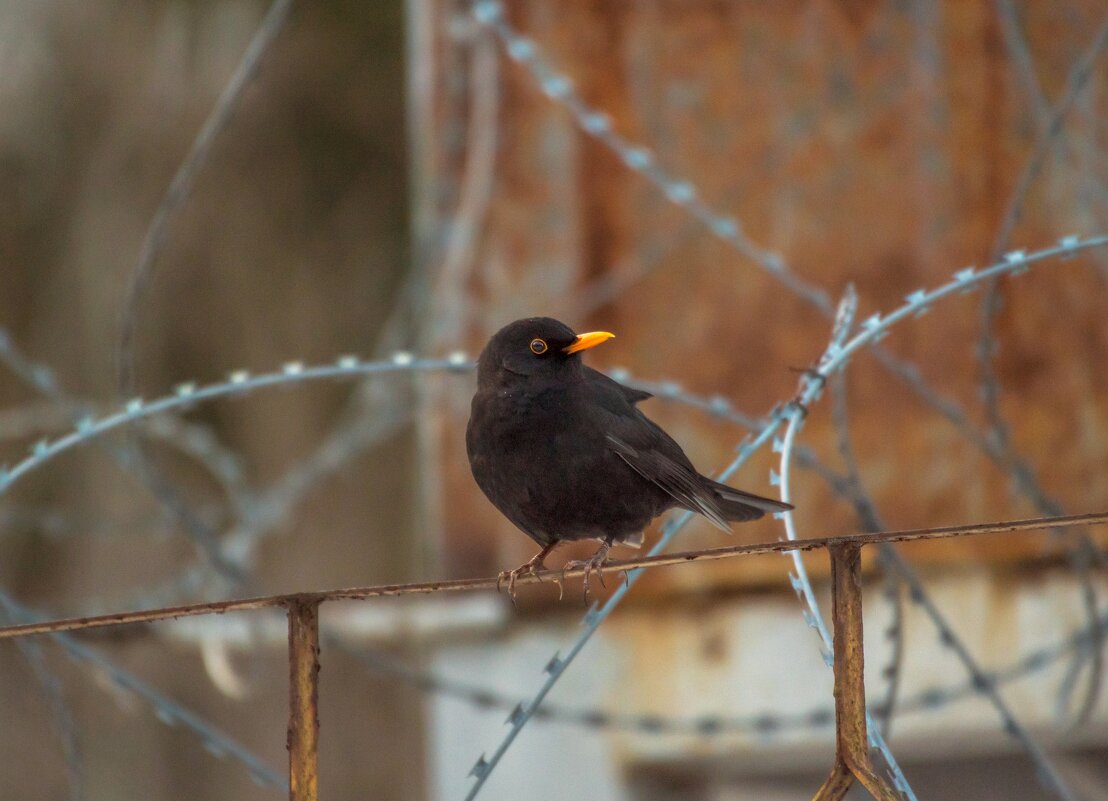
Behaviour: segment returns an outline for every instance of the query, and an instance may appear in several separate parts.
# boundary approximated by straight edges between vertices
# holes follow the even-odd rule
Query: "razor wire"
[[[824,730],[834,726],[834,709],[829,705],[791,714],[776,714],[766,711],[744,716],[729,716],[714,712],[683,717],[657,713],[634,713],[591,707],[575,707],[549,703],[538,708],[533,716],[535,720],[599,730],[625,731],[645,735],[672,736],[685,735],[708,736],[742,733],[755,734],[766,737],[802,730]],[[1056,644],[1031,649],[1006,666],[982,671],[981,677],[956,684],[928,687],[900,700],[894,708],[897,717],[915,713],[935,713],[955,703],[973,698],[980,693],[979,684],[986,682],[1001,687],[1040,673],[1087,646],[1095,638],[1097,626],[1083,626]],[[510,711],[518,705],[518,699],[494,688],[456,679],[432,671],[420,670],[380,650],[368,650],[343,641],[341,637],[329,636],[327,646],[336,648],[374,674],[387,676],[421,690],[464,702],[478,710]],[[873,705],[876,716],[884,718],[890,710],[883,701]],[[1100,626],[1108,625],[1108,610],[1100,616]]]
[[[1108,235],[1085,240],[1075,237],[1064,237],[1056,246],[1031,253],[1020,252],[1011,254],[1002,261],[984,269],[965,268],[955,273],[952,280],[929,292],[921,289],[907,295],[905,304],[886,316],[874,314],[860,324],[861,331],[837,350],[829,353],[828,372],[842,369],[855,352],[880,340],[893,325],[927,312],[932,304],[946,297],[971,291],[984,281],[1006,274],[1024,273],[1034,264],[1049,259],[1066,256],[1081,250],[1108,244]],[[469,801],[476,797],[511,745],[560,678],[600,625],[614,610],[641,576],[643,571],[630,571],[625,581],[601,607],[594,603],[583,619],[584,630],[572,643],[563,657],[558,651],[543,668],[547,676],[535,694],[515,707],[508,719],[509,729],[490,755],[481,754],[469,774],[476,780],[464,798]],[[778,406],[758,434],[747,438],[739,445],[737,457],[718,475],[723,482],[732,475],[759,449],[773,439],[775,431],[796,413],[792,403]],[[663,527],[661,537],[649,553],[653,555],[664,551],[675,536],[694,516],[690,511],[669,519]],[[896,763],[887,749],[882,749],[889,766],[895,770]],[[771,483],[780,483],[780,476],[771,470]],[[808,609],[806,618],[815,627],[816,619]],[[871,735],[881,736],[871,724]],[[819,382],[811,381],[813,394]],[[898,782],[898,787],[903,790],[907,783]],[[814,598],[809,585],[806,592]]]
[[[650,149],[618,133],[610,115],[586,103],[577,92],[571,79],[548,63],[535,42],[515,29],[506,19],[503,3],[499,0],[477,0],[471,7],[472,17],[495,32],[509,57],[522,66],[551,101],[565,108],[577,125],[587,134],[609,148],[624,165],[656,187],[672,203],[703,224],[716,237],[758,266],[800,298],[829,318],[835,309],[827,292],[792,272],[781,255],[762,248],[745,234],[737,217],[716,210],[702,199],[700,192],[692,181],[671,173],[659,164]],[[1001,448],[971,422],[962,408],[954,400],[940,395],[924,381],[917,365],[902,359],[882,348],[876,347],[871,351],[883,367],[906,384],[925,403],[949,421],[1001,469],[1013,476],[1022,491],[1035,502],[1042,492],[1031,468],[1024,460],[1006,458]]]
[[[121,410],[100,418],[83,417],[72,432],[53,440],[45,439],[35,444],[30,455],[10,469],[0,473],[0,492],[6,491],[20,478],[65,451],[126,424],[166,412],[183,410],[198,402],[260,388],[313,379],[337,378],[342,376],[387,373],[408,370],[468,370],[472,365],[463,354],[453,354],[446,359],[416,359],[406,352],[399,352],[387,361],[363,362],[354,357],[341,357],[335,364],[309,367],[299,362],[289,362],[278,372],[252,375],[243,371],[234,371],[226,381],[202,387],[190,382],[178,385],[173,394],[150,402],[134,399]],[[1049,258],[1070,255],[1084,249],[1103,246],[1108,237],[1086,239],[1066,238],[1056,247],[1028,255],[1020,254],[982,272],[961,271],[951,283],[930,294],[913,293],[904,309],[884,319],[871,318],[861,325],[865,331],[878,331],[868,339],[876,339],[883,330],[909,313],[918,313],[930,303],[954,291],[961,291],[986,277],[1017,271],[1034,262]],[[717,399],[705,401],[700,399],[701,405],[720,414],[727,412],[726,404]],[[684,394],[676,385],[666,384],[660,387],[662,397],[681,398]],[[760,443],[766,441],[767,425],[762,435],[739,453],[744,461]],[[552,661],[552,677],[560,674],[575,652],[571,651],[569,659]],[[770,419],[780,425],[780,410]],[[594,616],[592,621],[596,626],[604,617]],[[676,530],[671,522],[667,527],[673,534]]]
[[[219,759],[226,758],[244,767],[256,784],[287,792],[287,782],[282,774],[272,768],[238,742],[198,715],[147,684],[133,674],[119,667],[95,650],[64,633],[52,633],[50,637],[72,661],[92,667],[111,682],[112,686],[142,701],[151,709],[158,720],[169,727],[181,726],[199,739],[207,752]],[[0,604],[10,617],[21,622],[31,622],[42,617],[14,600],[7,592],[0,590]]]

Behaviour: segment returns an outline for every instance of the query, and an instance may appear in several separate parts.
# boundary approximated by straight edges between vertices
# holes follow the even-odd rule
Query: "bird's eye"
[[[541,355],[548,350],[547,342],[540,338],[536,338],[531,341],[529,346],[532,353],[536,355]]]

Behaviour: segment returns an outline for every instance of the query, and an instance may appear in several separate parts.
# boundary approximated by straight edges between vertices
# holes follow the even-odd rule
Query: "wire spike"
[[[871,331],[879,327],[881,323],[881,317],[879,313],[875,313],[861,323],[862,328],[868,331]]]
[[[720,395],[716,395],[709,399],[708,407],[711,412],[720,415],[728,413],[731,409],[730,402],[724,397]]]
[[[510,58],[518,62],[523,62],[534,58],[536,48],[534,43],[528,38],[521,36],[516,36],[507,42],[506,48]]]
[[[783,257],[779,254],[773,253],[765,256],[763,263],[770,270],[777,273],[788,273],[788,268]]]
[[[598,135],[606,132],[610,130],[612,125],[612,120],[608,115],[602,112],[592,111],[583,115],[580,122],[587,132],[593,135]]]
[[[489,769],[489,763],[483,753],[475,763],[473,767],[468,775],[479,779],[483,778],[487,773]]]
[[[345,370],[354,370],[358,368],[359,364],[359,358],[355,355],[347,354],[339,357],[336,362],[338,367]]]
[[[1078,236],[1074,235],[1070,235],[1061,238],[1058,243],[1060,247],[1067,249],[1074,249],[1080,244],[1080,240]],[[1075,254],[1071,252],[1060,254],[1059,258],[1063,260],[1068,260],[1073,258]]]
[[[637,147],[624,149],[620,154],[621,158],[628,167],[635,170],[645,170],[653,164],[653,156],[651,152],[645,148]]]
[[[664,189],[666,196],[673,202],[679,205],[684,205],[689,203],[695,199],[696,195],[696,189],[692,184],[686,181],[676,181],[665,184]]]
[[[566,77],[562,75],[554,75],[540,82],[540,87],[544,94],[553,99],[562,99],[568,96],[572,91],[573,86],[571,81]]]
[[[1018,250],[1006,253],[1003,260],[1014,268],[1009,271],[1009,274],[1014,276],[1026,273],[1030,268],[1026,261],[1026,252],[1022,250]]]
[[[710,224],[712,231],[718,236],[724,239],[733,239],[738,237],[740,229],[738,221],[733,218],[723,217],[713,217]]]
[[[477,21],[482,24],[490,24],[497,21],[502,17],[503,9],[501,3],[496,0],[480,0],[472,7],[472,14]]]

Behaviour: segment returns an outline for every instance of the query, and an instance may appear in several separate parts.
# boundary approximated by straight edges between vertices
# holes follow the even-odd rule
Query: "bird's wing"
[[[618,382],[606,375],[586,365],[584,369],[588,380],[598,391],[614,390],[620,394],[626,401],[632,405],[647,399],[654,397],[652,393],[642,390],[632,388]]]
[[[701,513],[715,525],[727,532],[731,530],[713,492],[706,488],[702,479],[677,442],[635,407],[634,403],[651,396],[647,393],[626,387],[597,371],[587,368],[587,404],[602,430],[609,448],[636,472],[666,492],[682,507]]]
[[[701,513],[719,528],[730,533],[731,529],[714,500],[705,489],[697,473],[692,467],[670,458],[659,450],[637,448],[609,432],[606,439],[613,451],[636,472],[665,491],[686,508]]]

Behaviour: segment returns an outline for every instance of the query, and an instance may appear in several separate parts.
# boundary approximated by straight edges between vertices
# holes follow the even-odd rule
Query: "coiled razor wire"
[[[549,64],[534,41],[518,32],[506,19],[501,0],[477,0],[470,10],[474,19],[494,32],[510,58],[522,66],[551,101],[565,108],[577,125],[587,134],[608,147],[627,168],[642,176],[671,202],[704,225],[713,235],[758,266],[800,298],[828,317],[834,315],[834,306],[827,292],[792,272],[782,256],[762,248],[746,235],[738,218],[718,211],[704,201],[694,183],[687,178],[672,174],[658,163],[651,149],[633,141],[615,131],[611,116],[585,102],[577,92],[570,78]],[[1031,466],[1024,460],[1007,452],[997,441],[972,423],[957,402],[938,393],[924,381],[917,365],[875,346],[872,351],[879,364],[903,382],[925,403],[949,421],[1002,470],[1011,475],[1023,493],[1036,502],[1042,492]],[[1071,558],[1078,569],[1083,555],[1077,554]],[[1095,619],[1095,607],[1086,609],[1091,621]],[[1082,546],[1088,553],[1088,541],[1083,539]],[[1039,505],[1040,512],[1051,514],[1047,509]]]
[[[399,352],[387,361],[363,362],[352,356],[341,357],[335,364],[309,367],[300,362],[289,362],[278,372],[255,375],[236,370],[226,381],[202,387],[190,382],[178,385],[173,395],[148,402],[137,398],[127,402],[121,410],[102,418],[82,416],[73,432],[53,440],[42,439],[33,446],[30,455],[11,468],[0,468],[0,495],[22,477],[68,449],[132,422],[166,412],[183,410],[198,402],[261,388],[301,381],[414,370],[468,370],[472,365],[464,354],[456,353],[445,359],[417,359],[405,352]],[[908,317],[924,313],[933,302],[949,295],[967,291],[988,278],[1024,271],[1032,264],[1048,259],[1073,255],[1080,251],[1108,244],[1108,237],[1079,238],[1066,236],[1055,246],[1030,254],[1016,252],[1008,255],[1003,262],[978,272],[971,268],[959,271],[951,282],[928,294],[922,290],[910,294],[905,305],[884,319],[876,315],[862,322],[862,332],[853,340],[848,354],[881,338],[892,325]],[[472,798],[502,754],[594,630],[618,603],[640,574],[632,573],[623,587],[601,608],[594,605],[586,617],[586,632],[563,658],[557,655],[547,666],[548,680],[534,701],[527,706],[519,705],[510,718],[513,725],[510,737],[489,761],[482,757],[473,772],[478,778]],[[769,440],[773,432],[789,415],[788,407],[780,407],[771,417],[758,436],[740,445],[739,456],[720,477],[726,479],[758,448]],[[675,534],[692,516],[683,515],[665,525],[658,550],[664,549]],[[839,356],[836,361],[840,368],[847,358]]]
[[[551,703],[539,707],[534,714],[534,720],[580,726],[589,729],[626,731],[647,735],[670,736],[688,735],[707,736],[731,733],[749,733],[767,737],[799,730],[828,728],[834,725],[834,709],[830,706],[784,715],[765,712],[747,716],[729,716],[716,713],[683,717],[646,713],[630,713],[593,708],[577,708]],[[945,687],[929,687],[900,700],[896,706],[897,717],[914,712],[936,712],[954,703],[978,696],[981,682],[1001,687],[1044,671],[1095,640],[1096,627],[1087,625],[1056,644],[1033,649],[1007,666],[982,673],[981,678]],[[519,700],[496,689],[413,668],[400,659],[379,651],[367,651],[332,637],[327,645],[337,648],[373,673],[388,676],[424,691],[460,700],[480,710],[512,710]],[[884,704],[875,704],[874,713],[883,717],[887,711]],[[1108,610],[1100,616],[1100,626],[1108,625]]]
[[[958,271],[951,281],[930,292],[921,289],[907,295],[905,304],[886,316],[875,314],[861,323],[861,331],[845,344],[829,350],[825,368],[828,374],[844,368],[854,353],[884,337],[892,326],[909,318],[925,314],[937,300],[974,290],[981,282],[1003,275],[1021,273],[1037,262],[1070,255],[1078,250],[1108,244],[1108,235],[1084,240],[1074,237],[1064,237],[1056,246],[1028,254],[1022,251],[1010,254],[1001,262],[979,271],[969,268]],[[556,652],[544,669],[547,676],[534,696],[514,707],[508,718],[509,729],[490,755],[482,754],[469,773],[476,780],[465,797],[469,801],[477,796],[511,745],[560,678],[600,625],[615,609],[641,576],[643,571],[629,571],[625,582],[600,606],[594,604],[583,619],[584,630],[569,647],[565,655]],[[725,481],[737,471],[753,453],[772,440],[776,429],[797,414],[797,407],[787,404],[778,407],[758,434],[740,444],[737,457],[720,473],[719,479]],[[872,743],[878,747],[892,772],[894,784],[910,799],[914,797],[891,753],[884,745],[877,727],[870,721],[869,730]],[[693,517],[693,513],[685,512],[669,520],[663,527],[661,537],[648,554],[654,555],[666,550],[674,537]],[[793,584],[809,601],[805,614],[806,621],[815,629],[823,624],[814,608],[814,595],[809,584],[805,588],[802,562]],[[813,397],[823,382],[811,381]],[[824,657],[830,665],[830,651],[824,646]],[[778,483],[781,478],[771,471],[771,481]]]
[[[51,633],[50,637],[73,662],[91,667],[109,680],[113,686],[139,699],[152,709],[157,719],[170,727],[180,726],[198,738],[207,752],[220,759],[229,759],[245,768],[255,783],[287,793],[287,781],[282,773],[275,770],[235,740],[195,713],[156,690],[131,673],[122,669],[72,636],[62,633]],[[12,618],[22,622],[32,622],[43,617],[20,604],[4,591],[0,589],[0,604]]]

